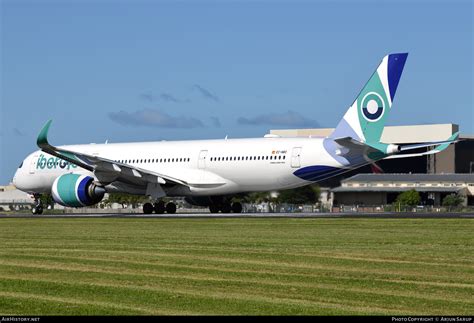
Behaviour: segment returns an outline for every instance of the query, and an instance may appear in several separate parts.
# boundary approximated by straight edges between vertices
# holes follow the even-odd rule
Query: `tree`
[[[320,190],[318,185],[314,184],[313,185],[309,185],[293,189],[285,190],[279,192],[278,201],[279,203],[298,204],[313,204],[319,201],[320,194]]]
[[[40,197],[41,205],[42,203],[43,207],[47,208],[48,206],[52,206],[54,203],[53,199],[51,194],[41,194]]]
[[[244,193],[238,194],[232,198],[232,202],[249,203],[278,203],[301,204],[309,203],[310,204],[316,203],[319,201],[320,193],[320,189],[317,184],[313,184],[293,189],[278,191],[278,197],[274,197],[272,192],[258,192]]]
[[[121,204],[123,209],[124,207],[125,209],[125,205],[132,205],[133,208],[135,208],[140,204],[149,201],[149,197],[140,195],[135,195],[123,193],[109,193],[108,198],[102,202],[105,204],[109,204],[110,205],[114,203]]]
[[[444,197],[444,198],[442,201],[442,205],[446,207],[457,207],[461,205],[464,201],[464,197],[460,195],[456,194],[453,193]]]
[[[399,205],[413,206],[420,204],[421,200],[420,194],[416,191],[413,188],[412,190],[403,192],[399,194],[396,200],[396,203],[401,204]]]

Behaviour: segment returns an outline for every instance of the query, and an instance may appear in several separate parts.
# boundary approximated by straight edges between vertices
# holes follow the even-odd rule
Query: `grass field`
[[[110,218],[39,219],[0,219],[0,315],[44,315],[61,314],[108,315],[212,314],[329,315],[334,314],[381,315],[474,315],[474,220],[460,219],[211,219]]]

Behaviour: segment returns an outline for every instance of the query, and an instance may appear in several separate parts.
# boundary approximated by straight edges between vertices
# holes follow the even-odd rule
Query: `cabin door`
[[[206,160],[208,152],[207,150],[201,150],[199,154],[198,163],[198,168],[201,169],[205,169],[206,167]]]
[[[291,163],[291,167],[293,168],[297,168],[301,167],[300,159],[302,147],[294,147],[292,151]]]

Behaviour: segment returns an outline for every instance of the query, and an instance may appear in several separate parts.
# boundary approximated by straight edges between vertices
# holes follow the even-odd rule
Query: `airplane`
[[[261,138],[115,143],[54,146],[47,141],[52,119],[47,122],[38,135],[37,144],[40,149],[32,153],[24,159],[14,176],[13,183],[17,188],[33,195],[36,203],[32,209],[33,214],[41,214],[43,210],[40,200],[40,194],[51,194],[55,202],[67,207],[84,207],[99,203],[106,193],[118,192],[149,196],[154,203],[145,203],[142,210],[146,214],[176,213],[176,205],[172,202],[165,204],[161,199],[165,197],[183,197],[191,204],[209,207],[210,213],[241,213],[243,208],[240,203],[230,203],[230,198],[240,192],[271,191],[296,188],[313,183],[386,159],[414,157],[438,153],[457,141],[459,132],[443,141],[414,144],[402,144],[384,143],[380,140],[409,53],[393,53],[385,56],[332,133],[326,137],[282,137],[269,134]],[[421,148],[428,148],[422,152],[409,152]]]

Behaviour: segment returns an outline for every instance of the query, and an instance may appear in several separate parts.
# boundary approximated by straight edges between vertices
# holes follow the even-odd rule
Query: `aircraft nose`
[[[12,180],[12,183],[17,189],[22,190],[24,189],[24,180],[22,180],[22,170],[23,162],[17,170],[16,170]]]
[[[18,170],[17,170],[14,175],[12,180],[12,184],[17,188],[18,188]]]

